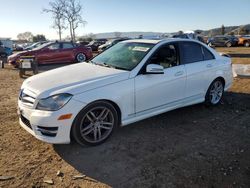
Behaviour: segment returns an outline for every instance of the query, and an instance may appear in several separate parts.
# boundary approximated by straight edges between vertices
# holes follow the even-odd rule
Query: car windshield
[[[118,69],[126,70],[130,71],[137,66],[154,45],[155,44],[146,43],[130,42],[126,42],[124,43],[119,43],[110,48],[94,58],[91,62],[98,65],[105,66]]]
[[[92,41],[88,44],[91,45],[92,45],[96,43],[96,41]]]

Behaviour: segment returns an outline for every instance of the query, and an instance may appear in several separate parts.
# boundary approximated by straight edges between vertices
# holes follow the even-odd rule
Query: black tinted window
[[[182,59],[183,63],[185,64],[201,61],[203,61],[203,55],[201,45],[197,43],[191,42],[183,42],[181,43]]]
[[[215,59],[214,55],[206,48],[204,47],[202,47],[204,56],[204,60],[210,60]]]
[[[72,48],[74,47],[72,43],[63,43],[63,49],[67,49]]]

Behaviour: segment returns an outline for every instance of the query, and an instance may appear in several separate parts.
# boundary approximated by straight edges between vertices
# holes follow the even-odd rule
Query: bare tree
[[[83,19],[81,13],[82,15],[82,6],[79,1],[73,0],[70,0],[66,1],[66,7],[65,5],[64,15],[68,22],[70,31],[71,39],[73,41],[75,41],[76,37],[76,33],[75,32],[77,28],[81,25],[84,26],[87,22],[84,20]]]
[[[22,33],[19,33],[17,36],[18,39],[21,40],[32,41],[33,35],[31,32],[26,32]]]
[[[54,20],[53,22],[53,26],[52,27],[58,31],[60,41],[62,38],[62,31],[66,29],[65,22],[65,17],[64,12],[66,7],[66,1],[64,0],[56,0],[54,1],[49,3],[50,8],[48,9],[47,9],[42,10],[47,13],[51,13]]]

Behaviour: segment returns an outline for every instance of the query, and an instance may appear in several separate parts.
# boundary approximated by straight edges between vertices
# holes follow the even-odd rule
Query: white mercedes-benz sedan
[[[184,39],[166,39],[162,40],[130,40],[119,43],[95,57],[91,61],[63,67],[33,76],[24,81],[20,93],[18,103],[18,111],[21,126],[38,139],[50,143],[70,143],[71,139],[75,139],[79,144],[96,145],[104,142],[112,133],[116,127],[123,126],[178,108],[204,102],[209,105],[217,105],[221,101],[224,91],[228,89],[232,83],[232,70],[230,58],[222,56],[212,49],[204,44],[197,41]]]

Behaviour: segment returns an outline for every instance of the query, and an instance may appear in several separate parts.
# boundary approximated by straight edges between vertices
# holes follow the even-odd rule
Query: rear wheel
[[[249,41],[245,41],[247,42],[244,42],[244,46],[247,47],[249,47],[250,46],[250,42]]]
[[[87,59],[85,54],[83,53],[79,53],[78,55],[77,53],[76,60],[78,62],[83,62],[87,60],[85,59]]]
[[[73,138],[81,145],[98,145],[106,141],[110,136],[115,128],[118,124],[118,114],[115,108],[109,103],[105,101],[98,101],[89,105],[80,112],[77,116],[73,124],[71,133],[72,133]]]
[[[209,88],[206,94],[205,103],[208,105],[213,105],[211,106],[219,104],[222,98],[224,91],[224,83],[221,79],[217,79],[213,81],[209,87]]]

